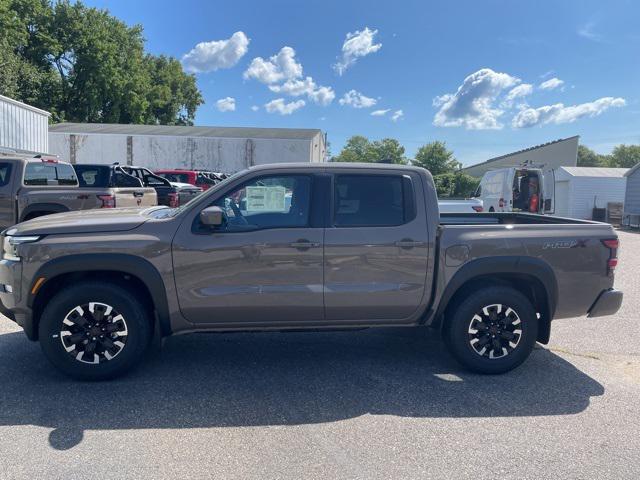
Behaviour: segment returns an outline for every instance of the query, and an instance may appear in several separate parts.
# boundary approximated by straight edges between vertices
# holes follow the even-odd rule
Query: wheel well
[[[531,303],[535,311],[539,314],[538,335],[537,341],[544,344],[548,343],[550,334],[550,328],[551,316],[549,300],[547,291],[543,284],[537,277],[528,274],[514,273],[498,273],[500,274],[482,275],[470,279],[460,286],[448,302],[444,311],[443,317],[440,321],[442,326],[446,325],[446,320],[451,314],[456,305],[460,303],[464,297],[473,291],[492,286],[502,286],[514,288],[526,297]]]
[[[48,301],[59,291],[72,284],[89,280],[107,282],[118,285],[133,293],[139,297],[145,308],[145,310],[154,312],[154,316],[150,318],[152,330],[154,329],[155,306],[148,288],[143,281],[134,275],[118,271],[100,270],[101,271],[81,272],[75,272],[65,273],[49,279],[45,282],[37,293],[33,301],[33,330],[37,341],[38,324],[42,313]]]

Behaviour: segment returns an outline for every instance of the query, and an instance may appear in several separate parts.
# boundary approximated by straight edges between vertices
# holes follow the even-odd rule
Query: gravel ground
[[[507,475],[517,478],[640,478],[640,330],[637,326],[640,303],[640,234],[620,232],[622,247],[617,286],[625,291],[624,307],[616,316],[599,319],[571,319],[555,321],[550,346],[537,348],[523,367],[500,377],[480,376],[463,372],[445,352],[436,335],[417,329],[390,329],[343,333],[194,335],[170,338],[161,354],[153,353],[135,373],[117,381],[81,384],[62,377],[44,359],[37,344],[27,341],[22,332],[6,319],[0,317],[0,478],[239,478],[363,478],[494,478]]]

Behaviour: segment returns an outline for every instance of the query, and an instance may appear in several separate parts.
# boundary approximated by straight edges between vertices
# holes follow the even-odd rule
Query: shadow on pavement
[[[169,339],[162,353],[151,354],[140,368],[124,378],[103,383],[85,383],[68,380],[51,367],[41,353],[38,345],[28,341],[21,332],[0,335],[0,425],[34,425],[53,428],[48,440],[55,449],[69,449],[81,442],[84,430],[167,428],[188,428],[311,424],[353,418],[366,414],[408,417],[502,417],[575,414],[587,408],[591,397],[604,394],[603,386],[561,358],[546,349],[537,349],[523,366],[503,376],[484,376],[466,373],[448,356],[436,335],[413,329],[385,329],[338,333],[269,333],[183,336]]]

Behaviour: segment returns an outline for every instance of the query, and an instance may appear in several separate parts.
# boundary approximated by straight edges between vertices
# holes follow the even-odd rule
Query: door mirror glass
[[[200,212],[200,220],[202,225],[210,227],[217,227],[221,226],[224,222],[224,212],[220,207],[216,206],[213,206],[206,208]]]

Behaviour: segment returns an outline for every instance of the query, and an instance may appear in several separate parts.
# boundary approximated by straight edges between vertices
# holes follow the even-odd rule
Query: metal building
[[[4,96],[0,95],[0,147],[36,152],[48,152],[48,125],[50,113]]]
[[[575,167],[577,164],[577,152],[579,136],[574,136],[563,139],[560,139],[507,154],[492,158],[484,162],[463,168],[463,172],[478,178],[482,177],[487,171],[507,167],[513,167],[522,166],[528,163],[542,167],[546,170],[553,169],[564,166],[569,167]]]
[[[134,125],[62,123],[50,126],[49,139],[51,152],[72,163],[95,163],[110,164],[116,162],[123,164],[145,166],[151,169],[170,168],[203,169],[231,173],[253,165],[281,162],[321,162],[325,160],[326,150],[324,133],[317,129],[260,128],[226,127]]]
[[[627,171],[625,175],[627,181],[624,201],[622,225],[638,228],[640,227],[640,162]]]

